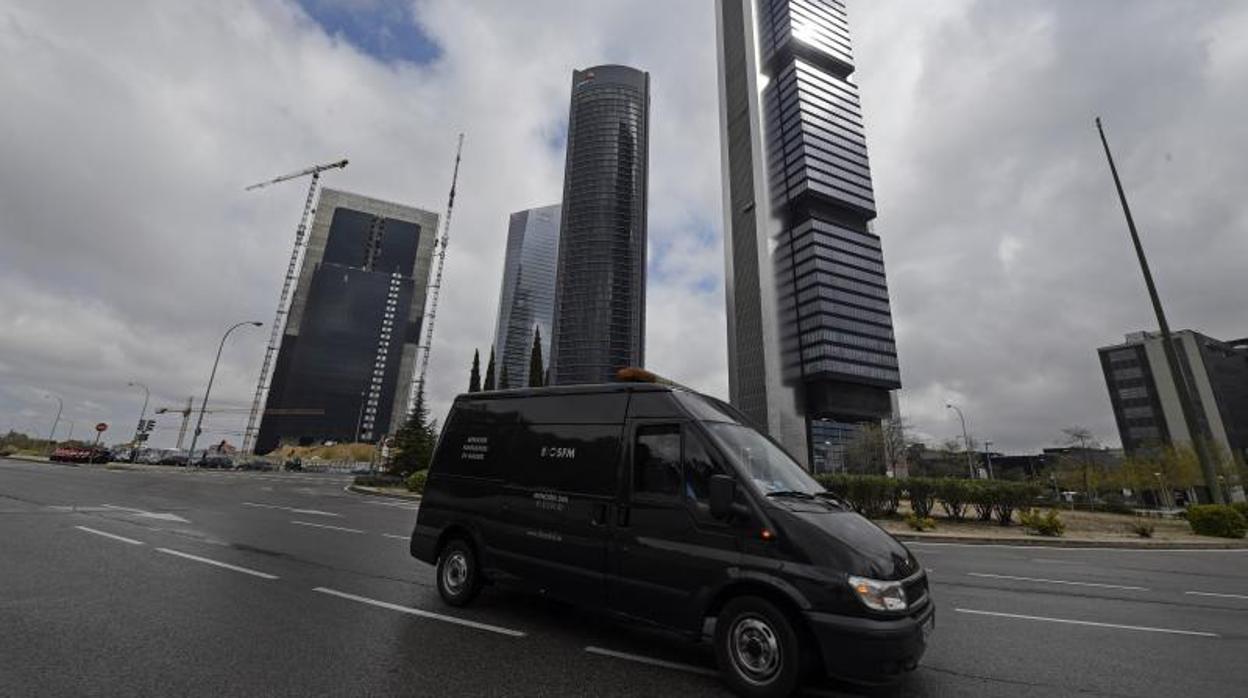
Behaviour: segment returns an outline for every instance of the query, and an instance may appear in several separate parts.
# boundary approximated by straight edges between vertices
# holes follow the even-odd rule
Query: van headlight
[[[903,611],[907,609],[907,603],[903,586],[901,582],[893,581],[882,581],[849,575],[848,582],[860,601],[870,609],[881,611]]]

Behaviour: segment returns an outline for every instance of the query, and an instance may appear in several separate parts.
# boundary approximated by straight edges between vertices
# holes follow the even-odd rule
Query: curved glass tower
[[[626,66],[604,65],[573,72],[568,132],[550,375],[552,384],[610,382],[621,367],[644,365],[649,74]]]
[[[527,387],[530,367],[530,357],[535,329],[540,329],[542,355],[546,362],[542,369],[548,368],[554,306],[556,266],[561,218],[560,205],[555,205],[511,213],[495,337],[496,375],[501,382],[505,366],[509,385],[498,384],[499,389]]]
[[[890,391],[901,387],[880,239],[869,224],[876,214],[857,88],[850,78],[854,70],[843,0],[717,0],[717,14],[731,402],[799,457],[814,461],[813,441],[827,448],[835,426],[882,419],[892,414]]]

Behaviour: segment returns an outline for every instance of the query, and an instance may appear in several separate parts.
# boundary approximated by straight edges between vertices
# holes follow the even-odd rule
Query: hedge
[[[1230,538],[1243,538],[1248,530],[1248,522],[1235,506],[1228,505],[1196,505],[1187,508],[1187,518],[1194,533],[1200,535]]]
[[[939,501],[949,519],[963,520],[968,505],[973,504],[983,521],[996,519],[1003,526],[1012,524],[1014,512],[1028,508],[1040,492],[1040,488],[1032,483],[1004,481],[987,481],[951,478],[910,478],[896,479],[883,476],[831,474],[820,474],[816,479],[828,490],[867,517],[895,516],[901,497],[909,499],[912,511],[920,518],[928,518]]]

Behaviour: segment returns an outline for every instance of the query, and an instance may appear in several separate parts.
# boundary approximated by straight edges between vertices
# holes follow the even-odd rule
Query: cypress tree
[[[495,370],[495,356],[493,346],[491,346],[491,350],[483,385],[483,390],[490,391],[496,389]]]
[[[479,358],[479,352],[474,348],[474,355],[471,367],[468,391],[470,393],[480,392],[481,388],[481,384]]]
[[[413,410],[404,424],[395,434],[394,439],[395,454],[390,461],[389,469],[392,473],[404,476],[416,471],[429,467],[437,437],[436,423],[429,418],[422,387],[417,395]]]
[[[540,326],[535,327],[529,365],[529,376],[528,383],[529,387],[541,387],[544,385],[543,376],[543,361],[541,345]]]

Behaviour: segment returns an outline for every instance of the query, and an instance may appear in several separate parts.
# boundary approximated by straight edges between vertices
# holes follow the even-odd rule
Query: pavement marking
[[[76,526],[74,528],[87,532],[134,545],[145,545],[142,541],[128,538],[114,534],[98,530],[84,526]]]
[[[1061,552],[1103,552],[1107,551],[1124,552],[1172,553],[1248,553],[1248,547],[1242,548],[1165,548],[1155,549],[1139,547],[1134,548],[1116,547],[1088,547],[1036,545],[983,544],[911,541],[902,541],[907,546],[926,546],[955,547],[985,549],[1005,549],[1028,550],[1034,553],[1042,550],[1046,553]]]
[[[204,563],[270,580],[280,578],[274,575],[202,557],[179,551],[166,548],[156,548],[160,552]]]
[[[242,502],[244,506],[282,510],[288,511],[294,513],[323,516],[340,518],[341,514],[310,509],[295,508],[277,505],[248,502]]]
[[[996,574],[969,572],[968,576],[984,578],[1032,582],[1065,585],[1104,588],[1140,591],[1148,591],[1149,589],[1144,587],[1124,585],[1071,581]]]
[[[367,533],[364,530],[352,528],[314,523],[294,520],[290,520],[291,524],[328,529],[359,534]]]
[[[1222,637],[1216,633],[1197,631],[1126,625],[1088,621],[996,612],[959,608],[955,608],[955,612],[997,617],[1058,623],[1126,630],[1206,637],[1217,638]]]
[[[173,522],[190,523],[188,520],[172,513],[156,513],[134,508],[124,507],[108,504],[102,504],[101,506],[110,510],[125,511],[140,517]]]
[[[1192,591],[1186,591],[1185,594],[1190,595],[1223,598],[1231,598],[1248,600],[1248,595],[1235,594]]]
[[[382,601],[322,587],[315,587],[313,591],[387,609],[405,613],[428,619],[437,620],[462,626],[495,633],[511,637],[526,637],[525,632],[454,617],[432,612]]]
[[[391,534],[384,534],[384,533],[380,535],[390,538],[397,539],[405,541],[410,541],[410,536]]]
[[[688,664],[680,663],[607,649],[594,646],[588,646],[583,649],[589,653],[629,661],[708,676],[718,677],[719,673],[713,670]]]

